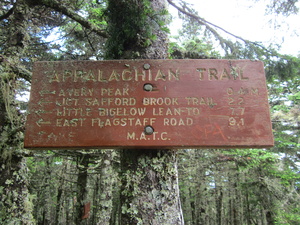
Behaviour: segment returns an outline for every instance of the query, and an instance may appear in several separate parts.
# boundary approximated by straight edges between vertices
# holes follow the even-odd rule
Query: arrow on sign
[[[43,116],[40,114],[51,114],[52,112],[52,111],[38,110],[34,112],[36,113],[36,114],[40,116]]]
[[[56,93],[55,89],[54,91],[44,90],[42,90],[38,93],[42,96],[43,96],[47,94],[56,94]]]
[[[45,104],[50,104],[54,102],[46,101],[43,99],[41,99],[38,103],[38,105],[42,106],[41,107]]]
[[[49,121],[45,121],[42,119],[38,120],[36,123],[40,128],[41,126],[42,125],[51,125],[51,122]]]
[[[45,131],[41,131],[37,133],[39,134],[37,135],[43,135],[47,133]]]

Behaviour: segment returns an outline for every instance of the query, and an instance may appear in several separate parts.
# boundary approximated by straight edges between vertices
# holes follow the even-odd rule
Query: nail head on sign
[[[146,63],[145,65],[144,63],[144,69],[146,70],[150,69],[150,64]]]
[[[144,90],[149,92],[153,90],[153,88],[152,84],[145,84],[143,88]]]
[[[145,126],[144,131],[146,135],[150,135],[153,134],[154,130],[152,126]]]

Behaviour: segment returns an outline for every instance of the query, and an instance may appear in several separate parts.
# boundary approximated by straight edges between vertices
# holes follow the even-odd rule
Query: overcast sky
[[[200,17],[204,18],[208,21],[217,25],[236,35],[249,40],[262,42],[267,45],[273,43],[282,45],[281,53],[287,54],[298,55],[300,52],[300,15],[293,15],[287,18],[285,17],[274,15],[265,15],[265,1],[261,0],[256,3],[250,0],[186,0],[196,6],[194,7],[198,12]]]

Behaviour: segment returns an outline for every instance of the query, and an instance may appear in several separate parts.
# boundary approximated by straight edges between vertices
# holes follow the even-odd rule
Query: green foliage
[[[139,52],[150,45],[157,38],[153,31],[158,26],[163,31],[168,32],[165,21],[161,17],[167,13],[167,11],[163,9],[158,12],[154,11],[149,0],[138,0],[140,1],[131,0],[129,1],[109,1],[106,13],[109,25],[108,28],[109,37],[106,43],[106,59],[117,59],[126,55],[126,51],[136,52],[136,57],[139,57],[140,53]]]
[[[179,37],[175,37],[176,42],[171,42],[169,45],[169,50],[170,58],[188,58],[192,59],[211,58],[220,58],[221,56],[218,51],[215,50],[211,42],[207,40],[205,39],[207,38],[198,39],[200,38],[194,36],[193,38],[189,39],[180,39]]]
[[[291,70],[293,71],[287,78],[279,77],[274,76],[272,82],[269,83],[269,96],[270,100],[273,124],[273,128],[275,136],[276,144],[274,150],[284,155],[285,162],[289,163],[292,168],[297,168],[297,162],[300,162],[297,154],[297,150],[300,146],[299,139],[299,128],[300,120],[299,111],[300,113],[299,104],[299,98],[298,100],[300,80],[298,75],[299,73],[299,67],[295,67]],[[293,59],[293,62],[298,63],[296,59]]]
[[[300,59],[296,57],[287,55],[279,55],[279,57],[271,57],[273,58],[268,57],[265,61],[265,69],[267,76],[268,80],[271,81],[277,79],[281,81],[290,80],[288,79],[293,79],[294,77],[299,75]]]

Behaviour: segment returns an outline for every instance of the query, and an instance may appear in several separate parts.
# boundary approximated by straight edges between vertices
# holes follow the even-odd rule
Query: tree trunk
[[[29,197],[28,185],[27,181],[28,175],[28,171],[26,166],[26,162],[25,158],[13,155],[10,161],[10,165],[7,165],[7,162],[3,162],[1,158],[0,159],[0,197],[0,224],[19,224],[30,225],[34,223],[33,215],[31,214],[32,210],[32,206]]]
[[[29,11],[25,4],[21,0],[14,3],[14,10],[2,31],[1,36],[0,84],[0,173],[0,224],[34,224],[34,220],[32,214],[33,207],[28,189],[28,170],[25,157],[26,153],[22,147],[22,141],[23,122],[24,118],[20,114],[19,107],[15,100],[16,89],[17,85],[18,74],[15,73],[13,68],[20,66],[20,62],[22,61],[28,46],[28,39],[25,39],[28,25],[28,17]],[[2,8],[3,12],[3,5],[1,2]]]
[[[113,150],[107,150],[103,152],[103,161],[100,172],[100,176],[98,177],[97,182],[95,193],[95,203],[96,201],[98,207],[93,209],[97,209],[97,211],[95,210],[93,214],[95,217],[95,224],[104,225],[109,225],[111,219],[113,207],[112,203],[113,185],[115,182],[115,174],[113,170],[112,164],[113,160]]]
[[[155,225],[168,224],[183,224],[183,221],[179,196],[176,153],[170,150],[123,150],[121,154],[121,167],[122,181],[121,196],[122,214],[120,224],[151,224]]]
[[[170,224],[175,225],[180,225],[184,224],[181,209],[179,195],[177,163],[177,156],[175,151],[169,150],[140,150],[123,150],[120,152],[121,156],[121,213],[120,224],[127,225],[141,224],[166,225]],[[109,28],[110,38],[107,42],[107,58],[119,59],[122,58],[132,59],[136,58],[147,59],[163,59],[167,58],[167,34],[161,30],[159,21],[164,21],[165,19],[162,13],[166,6],[165,0],[142,0],[138,1],[134,0],[123,1],[119,0],[110,0],[107,8],[110,12],[109,23]]]
[[[77,225],[82,224],[83,224],[85,218],[86,220],[89,216],[89,211],[88,213],[85,209],[85,205],[89,202],[87,202],[88,191],[87,187],[88,173],[89,155],[83,154],[82,155],[78,157],[78,164],[77,164],[79,171],[78,170],[77,185],[77,198],[75,220]]]
[[[52,174],[51,165],[53,161],[53,158],[51,157],[47,157],[45,160],[45,179],[43,180],[44,184],[43,190],[42,191],[42,195],[44,199],[42,202],[44,204],[40,207],[43,208],[43,225],[48,225],[52,224],[53,219],[52,214],[53,216],[52,212],[53,202],[52,197],[53,186],[51,185],[52,181],[51,180]]]
[[[58,181],[59,183],[57,190],[57,200],[56,207],[55,212],[56,210],[55,224],[62,224],[67,222],[67,214],[68,206],[65,202],[66,194],[66,184],[67,174],[69,170],[70,172],[69,166],[69,164],[68,160],[63,159],[62,164],[61,171],[60,169]]]

